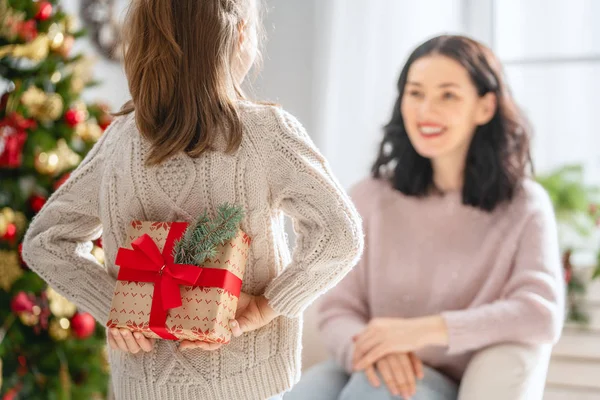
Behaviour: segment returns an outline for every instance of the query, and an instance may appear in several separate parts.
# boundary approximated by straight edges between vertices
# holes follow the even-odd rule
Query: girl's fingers
[[[120,333],[124,340],[129,352],[133,354],[137,354],[141,349],[133,335],[131,331],[124,329],[120,329]]]
[[[110,333],[112,336],[117,345],[119,350],[126,352],[130,351],[129,350],[119,330],[120,329],[115,328],[110,330]]]
[[[143,351],[148,352],[152,351],[154,344],[154,340],[152,339],[147,338],[139,332],[134,332],[134,336],[138,344]]]

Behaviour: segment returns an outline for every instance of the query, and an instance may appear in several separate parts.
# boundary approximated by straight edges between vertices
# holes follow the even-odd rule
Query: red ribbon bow
[[[115,264],[120,266],[118,280],[154,283],[154,288],[149,325],[150,329],[162,338],[172,340],[179,340],[176,336],[170,334],[165,326],[168,310],[182,306],[182,302],[179,285],[216,287],[223,288],[235,296],[239,296],[242,282],[238,277],[226,270],[211,268],[205,268],[192,265],[174,263],[173,250],[176,240],[182,237],[187,227],[187,223],[175,222],[171,226],[162,254],[156,244],[150,236],[145,234],[131,243],[132,249],[119,248]]]

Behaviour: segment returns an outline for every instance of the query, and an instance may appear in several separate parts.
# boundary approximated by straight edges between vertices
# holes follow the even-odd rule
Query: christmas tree
[[[80,98],[82,90],[96,83],[91,80],[89,61],[81,55],[71,54],[73,43],[84,33],[75,30],[73,18],[63,12],[55,0],[46,1],[20,0],[0,0],[0,307],[0,395],[1,399],[100,399],[106,396],[108,381],[104,331],[89,314],[82,312],[50,288],[34,273],[27,268],[20,256],[21,242],[29,223],[48,198],[66,179],[101,135],[111,121],[107,107],[97,104],[87,105]],[[96,243],[93,254],[102,262],[101,243]]]

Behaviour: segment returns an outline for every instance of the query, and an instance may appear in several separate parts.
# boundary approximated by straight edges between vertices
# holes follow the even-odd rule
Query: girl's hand
[[[441,316],[406,319],[394,318],[381,318],[373,319],[368,325],[366,329],[355,338],[355,349],[353,359],[354,370],[363,370],[388,355],[392,354],[412,352],[424,347],[435,345],[447,345],[448,333],[445,322]]]
[[[241,292],[239,300],[236,315],[236,319],[230,321],[230,326],[235,337],[239,337],[244,333],[258,329],[266,325],[279,315],[269,306],[268,301],[264,296],[254,296]]]
[[[376,372],[378,370],[391,394],[398,396],[399,395],[407,399],[415,395],[416,391],[416,381],[423,378],[423,366],[421,361],[412,353],[399,353],[386,356],[367,368],[365,372],[369,381],[373,387],[379,387],[381,384],[380,379]]]
[[[154,339],[148,339],[139,332],[132,332],[127,329],[122,329],[114,328],[107,331],[107,336],[109,344],[112,349],[119,350],[135,354],[141,351],[149,352],[152,351],[155,341]]]
[[[263,296],[253,296],[242,292],[239,297],[235,320],[230,320],[230,327],[234,337],[238,337],[247,332],[258,329],[266,325],[279,315],[268,305],[267,299]],[[208,343],[197,341],[191,341],[183,340],[179,347],[182,350],[197,348],[208,351],[213,351],[219,349],[223,344],[214,343]]]

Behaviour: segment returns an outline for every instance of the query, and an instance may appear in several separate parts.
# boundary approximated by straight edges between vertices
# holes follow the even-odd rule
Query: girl
[[[354,187],[353,198],[364,221],[367,249],[361,263],[320,302],[319,323],[321,333],[336,362],[322,365],[309,372],[288,399],[391,399],[393,394],[416,400],[456,400],[458,383],[474,353],[490,345],[513,342],[537,345],[556,342],[562,328],[564,291],[553,210],[547,193],[526,175],[530,160],[527,128],[505,84],[499,62],[487,47],[462,36],[439,36],[424,43],[411,54],[398,80],[399,95],[370,177]],[[309,390],[320,395],[303,397]]]
[[[252,0],[134,0],[127,16],[125,67],[132,99],[72,176],[52,197],[30,226],[22,252],[28,265],[79,307],[90,312],[100,323],[106,324],[117,272],[114,262],[118,248],[127,245],[126,228],[130,220],[192,221],[207,208],[212,214],[221,203],[242,204],[247,214],[240,227],[253,238],[236,321],[231,322],[235,337],[224,347],[166,341],[151,342],[126,330],[109,331],[110,359],[114,389],[117,400],[265,399],[287,391],[299,378],[301,315],[307,305],[338,282],[354,264],[362,252],[362,233],[359,215],[300,124],[291,115],[276,107],[246,101],[240,87],[257,54],[258,5]],[[288,253],[282,211],[292,218],[298,237],[293,258]],[[91,241],[102,235],[107,263],[100,266],[89,253]]]

